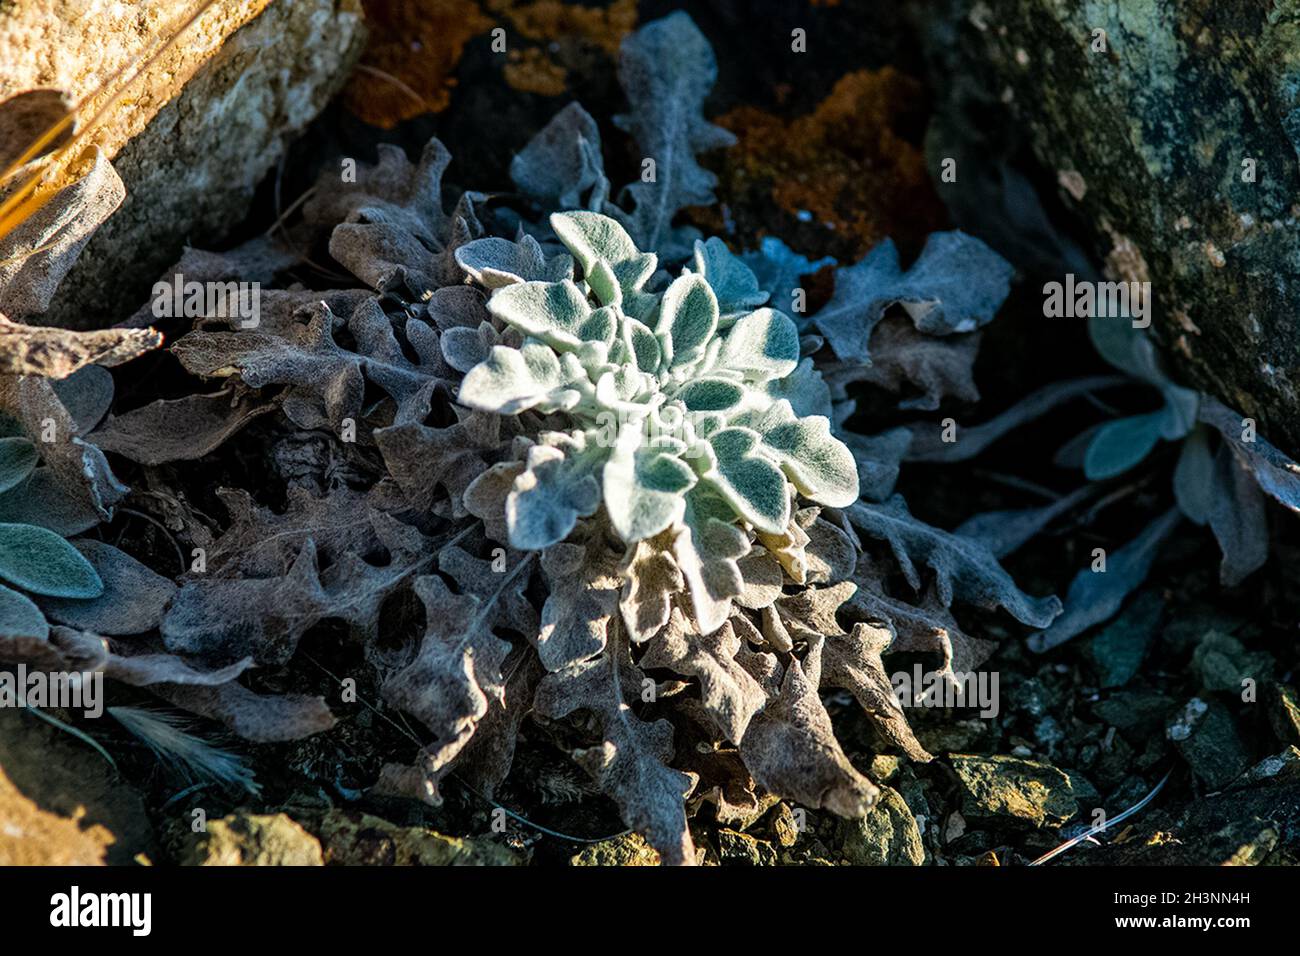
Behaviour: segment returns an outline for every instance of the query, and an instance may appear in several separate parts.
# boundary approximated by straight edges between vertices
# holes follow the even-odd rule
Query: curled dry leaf
[[[109,330],[81,332],[63,329],[24,325],[0,316],[0,375],[32,375],[55,379],[64,379],[80,369],[93,365],[112,366],[124,363],[161,345],[163,337],[153,329]]]
[[[695,862],[695,851],[686,820],[684,799],[696,782],[692,778],[667,766],[673,755],[673,731],[667,720],[643,721],[633,712],[628,700],[639,693],[645,677],[632,662],[628,642],[616,626],[603,654],[547,675],[538,686],[534,707],[540,715],[559,720],[578,710],[589,711],[599,724],[602,741],[592,748],[576,751],[574,757],[592,776],[602,791],[615,800],[627,825],[642,833],[670,866]]]
[[[739,748],[742,759],[756,781],[770,792],[781,794],[811,808],[824,807],[841,816],[862,817],[872,808],[880,791],[851,765],[835,737],[830,719],[818,694],[817,684],[808,674],[820,670],[821,641],[809,650],[807,663],[792,658],[786,667],[774,699],[751,719]]]

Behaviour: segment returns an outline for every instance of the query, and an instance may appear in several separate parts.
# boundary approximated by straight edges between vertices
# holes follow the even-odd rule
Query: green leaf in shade
[[[87,598],[97,597],[103,590],[102,581],[90,562],[60,536],[45,529],[23,524],[0,524],[0,578],[29,592],[56,597]]]

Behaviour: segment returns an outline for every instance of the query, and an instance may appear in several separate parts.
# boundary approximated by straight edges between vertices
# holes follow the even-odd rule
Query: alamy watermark
[[[61,671],[29,670],[25,664],[18,663],[13,670],[0,670],[0,707],[10,708],[14,707],[53,708],[81,711],[86,718],[99,718],[104,712],[103,673],[96,671]]]
[[[1067,273],[1064,282],[1052,281],[1044,284],[1044,316],[1051,318],[1130,318],[1134,328],[1147,328],[1151,323],[1151,282],[1113,281],[1098,282],[1077,279],[1073,273]]]
[[[260,282],[248,282],[186,281],[182,273],[177,272],[170,280],[159,280],[153,287],[152,315],[156,318],[231,318],[239,320],[239,327],[245,329],[256,328],[260,323]]]
[[[980,717],[991,720],[1000,714],[999,673],[995,671],[969,672],[927,671],[919,664],[915,664],[911,671],[900,671],[891,675],[890,682],[897,700],[902,708],[978,708]]]

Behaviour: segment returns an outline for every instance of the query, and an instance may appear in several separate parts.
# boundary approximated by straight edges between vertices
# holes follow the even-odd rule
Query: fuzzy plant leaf
[[[1064,611],[1049,627],[1030,636],[1027,644],[1034,652],[1044,652],[1065,642],[1115,614],[1128,596],[1140,586],[1147,576],[1158,549],[1182,518],[1177,509],[1173,507],[1152,522],[1132,541],[1107,556],[1104,571],[1085,568],[1078,573],[1071,584],[1065,600]]]
[[[695,784],[689,776],[666,766],[673,756],[673,729],[667,720],[646,721],[637,716],[629,702],[641,687],[644,676],[631,659],[627,639],[616,636],[604,653],[546,676],[538,686],[534,707],[539,714],[551,719],[561,719],[581,709],[589,712],[598,724],[602,740],[594,746],[573,754],[601,788],[617,804],[627,825],[641,832],[669,865],[694,863],[695,850],[686,821],[684,799]]]
[[[103,582],[89,561],[62,537],[46,529],[29,525],[0,523],[0,579],[34,594],[65,598],[95,598],[103,592]]]
[[[859,569],[853,580],[857,588],[844,604],[845,613],[853,620],[886,625],[895,636],[889,648],[892,652],[938,653],[941,658],[940,671],[945,674],[966,673],[973,671],[992,655],[997,646],[994,642],[973,637],[963,632],[949,610],[938,597],[934,588],[928,588],[919,602],[902,600],[889,592],[882,569],[868,566]]]
[[[45,312],[59,286],[98,227],[114,212],[125,197],[126,190],[108,155],[97,146],[90,146],[94,161],[87,173],[52,195],[40,208],[0,239],[0,313],[21,320]],[[4,369],[8,355],[7,349],[0,347],[0,369]],[[98,333],[98,338],[121,337],[119,333]],[[20,343],[17,354],[20,358],[24,351]],[[32,374],[35,370],[29,369],[19,374]],[[0,327],[0,343],[4,331]]]
[[[26,480],[38,463],[39,457],[34,444],[24,436],[0,437],[0,493],[6,492]]]
[[[921,590],[921,579],[914,562],[923,562],[935,571],[939,597],[946,607],[955,599],[990,609],[1003,607],[1018,620],[1030,626],[1045,627],[1061,612],[1061,604],[1056,597],[1034,598],[1021,592],[987,547],[975,539],[948,533],[924,524],[911,515],[902,497],[896,495],[882,504],[858,503],[847,509],[849,520],[860,529],[873,537],[887,541],[907,580],[914,590]]]
[[[740,257],[753,273],[760,290],[768,294],[768,304],[773,308],[795,310],[795,291],[802,288],[802,279],[835,262],[832,256],[813,261],[794,251],[777,237],[769,236],[761,240],[758,250],[746,253]]]
[[[0,584],[0,647],[16,639],[25,639],[43,643],[47,640],[49,633],[49,625],[41,610],[31,599],[19,592]]]
[[[584,208],[601,209],[610,189],[604,171],[599,128],[594,119],[575,101],[562,108],[511,161],[510,176],[521,192],[545,207],[560,210]]]
[[[455,258],[460,267],[474,280],[486,288],[497,288],[514,283],[538,280],[558,282],[573,277],[573,260],[567,255],[559,255],[548,259],[536,239],[524,234],[516,243],[497,237],[485,237],[473,240],[455,250]]]
[[[491,608],[474,596],[453,594],[439,576],[422,576],[415,581],[415,590],[426,610],[426,631],[411,661],[385,681],[380,692],[387,703],[415,716],[435,738],[426,748],[433,761],[432,770],[450,762],[471,739],[478,723],[488,714],[489,700],[503,700],[504,680],[501,669],[511,645],[492,634],[484,625],[485,612]]]
[[[42,609],[49,618],[64,625],[106,636],[124,636],[144,633],[160,626],[165,608],[178,590],[174,584],[123,551],[107,543],[86,537],[71,544],[91,564],[103,585],[101,593],[91,598],[50,597],[39,600]]]
[[[868,343],[872,332],[890,305],[901,304],[919,332],[940,336],[973,331],[989,323],[1008,294],[1013,267],[980,241],[956,231],[932,234],[917,261],[906,272],[900,269],[897,251],[891,240],[884,240],[856,265],[837,270],[835,292],[832,298],[812,319],[840,360],[865,364],[870,361]]]
[[[980,396],[973,377],[981,335],[979,331],[940,337],[922,333],[905,317],[887,315],[873,330],[870,340],[870,365],[850,361],[828,363],[822,370],[836,400],[848,398],[847,385],[856,382],[865,382],[902,396],[899,403],[900,409],[937,410],[945,398],[974,403]]]
[[[1253,475],[1262,490],[1273,499],[1290,510],[1300,512],[1300,466],[1248,426],[1247,420],[1210,396],[1202,396],[1199,408],[1199,419],[1216,429],[1229,444]]]
[[[0,374],[35,375],[53,379],[64,379],[81,369],[94,365],[109,367],[121,364],[159,346],[163,337],[153,329],[113,329],[90,331],[80,331],[25,325],[11,321],[0,314]]]
[[[863,817],[878,800],[879,790],[852,766],[836,739],[828,715],[818,693],[822,644],[818,639],[803,662],[792,658],[782,674],[768,674],[768,681],[775,679],[774,699],[750,720],[739,749],[743,761],[757,782],[771,792],[786,794],[803,806],[825,808],[843,817]]]
[[[914,736],[891,685],[881,655],[893,645],[896,633],[888,627],[855,622],[850,632],[845,632],[837,620],[837,611],[855,594],[856,586],[852,581],[842,580],[828,587],[807,589],[800,593],[781,598],[777,605],[780,616],[791,637],[807,643],[810,649],[804,665],[816,679],[848,690],[855,698],[874,727],[892,744],[918,762],[928,762],[932,757]],[[819,679],[811,668],[818,663],[821,667]]]
[[[498,345],[463,378],[458,400],[473,409],[500,414],[551,413],[569,430],[539,432],[506,496],[505,517],[511,546],[536,551],[562,541],[603,503],[616,533],[630,546],[673,529],[675,560],[692,593],[698,624],[720,627],[744,583],[734,562],[748,550],[745,527],[776,534],[786,530],[794,494],[838,508],[858,500],[859,484],[855,455],[832,433],[826,416],[798,414],[783,388],[805,405],[821,381],[811,363],[801,363],[798,330],[785,314],[763,307],[734,315],[726,328],[710,277],[725,285],[728,304],[744,307],[762,300],[742,262],[702,243],[695,271],[685,270],[660,293],[645,293],[643,285],[655,268],[655,255],[641,253],[618,221],[586,210],[552,215],[552,227],[582,269],[582,280],[516,282],[492,289],[487,309],[497,321],[525,337],[521,346]],[[629,303],[641,300],[646,324],[631,314]]]
[[[615,125],[634,137],[643,157],[654,161],[654,180],[632,182],[625,190],[633,210],[621,217],[640,248],[658,252],[667,260],[681,259],[692,253],[693,229],[672,226],[674,215],[687,206],[712,204],[716,177],[698,164],[695,154],[735,144],[733,134],[703,119],[703,105],[717,78],[717,64],[709,43],[687,13],[679,12],[649,23],[623,40],[618,73],[631,107],[628,113],[615,117]]]
[[[1219,580],[1226,587],[1233,587],[1267,562],[1269,551],[1269,536],[1266,512],[1266,499],[1248,466],[1241,461],[1228,444],[1223,443],[1214,457],[1211,498],[1212,503],[1206,519],[1222,551]]]
[[[760,288],[758,278],[742,258],[733,254],[723,241],[715,236],[704,240],[696,240],[694,248],[694,270],[703,277],[714,291],[718,301],[723,327],[728,326],[738,318],[765,304],[770,296],[769,292]]]

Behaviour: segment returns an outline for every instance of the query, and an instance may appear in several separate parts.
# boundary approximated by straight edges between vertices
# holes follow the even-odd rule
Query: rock
[[[882,786],[879,800],[865,818],[843,821],[844,832],[842,851],[848,863],[858,865],[900,865],[919,866],[924,860],[924,850],[917,822],[900,794],[890,787]]]
[[[938,722],[931,724],[918,724],[913,727],[917,738],[926,750],[934,754],[968,751],[988,730],[988,722],[977,718],[963,720]]]
[[[1193,667],[1200,672],[1203,686],[1209,691],[1222,691],[1239,694],[1243,691],[1243,682],[1249,679],[1257,685],[1272,675],[1274,664],[1271,656],[1261,652],[1248,652],[1239,640],[1233,637],[1216,631],[1210,631],[1205,634],[1195,649],[1192,659]]]
[[[621,836],[588,846],[570,858],[570,866],[657,866],[662,863],[658,852],[651,848],[639,834],[628,833]]]
[[[794,846],[798,841],[800,833],[799,821],[789,804],[781,802],[774,811],[771,822],[771,828],[777,844],[782,847],[787,848]]]
[[[100,755],[81,742],[21,709],[0,708],[0,866],[58,866],[119,865],[144,860],[151,850],[152,834],[141,797],[121,780]]]
[[[1210,0],[1149,0],[1141,3],[1073,4],[1050,0],[944,0],[943,12],[927,4],[925,14],[937,89],[950,98],[950,111],[979,117],[994,155],[1009,156],[1021,129],[1038,159],[1060,184],[1060,197],[1095,229],[1097,247],[1117,279],[1152,282],[1155,329],[1185,377],[1241,413],[1259,420],[1261,433],[1293,455],[1300,451],[1300,329],[1294,321],[1300,253],[1300,157],[1300,7],[1293,1],[1231,5]],[[997,124],[989,116],[1009,114],[1011,123]]]
[[[756,838],[746,833],[723,829],[717,832],[717,847],[720,861],[724,864],[758,866],[771,866],[777,864],[777,853],[771,843]]]
[[[1222,865],[1294,865],[1300,861],[1300,784],[1291,782],[1227,792],[1191,802],[1182,817],[1172,823],[1163,819],[1155,831],[1153,822],[1136,822],[1134,837],[1121,844],[1105,844],[1086,854],[1072,855],[1070,862],[1107,865],[1217,866]]]
[[[1216,701],[1193,697],[1168,726],[1166,736],[1191,767],[1194,773],[1212,790],[1222,789],[1243,773],[1250,764],[1248,752],[1238,733],[1232,716],[1224,706]]]
[[[158,274],[178,259],[182,246],[191,240],[211,248],[243,220],[258,182],[280,157],[288,138],[303,129],[344,81],[362,39],[360,0],[299,0],[290,4],[265,0],[220,0],[142,73],[81,142],[100,147],[126,186],[126,200],[89,241],[41,321],[83,328],[107,325],[145,301]],[[95,94],[99,81],[134,60],[185,21],[192,4],[179,0],[128,0],[91,13],[77,0],[21,1],[0,5],[0,101],[37,87],[62,91],[70,103]],[[69,161],[48,164],[50,189],[70,183],[84,169],[80,147]],[[90,102],[102,107],[109,97],[100,94]]]
[[[425,827],[399,826],[372,815],[335,809],[326,814],[319,828],[325,863],[332,865],[431,866],[503,866],[520,865],[525,861],[511,849],[487,839],[449,837]]]
[[[1300,743],[1300,700],[1295,689],[1287,685],[1277,685],[1271,688],[1269,710],[1270,721],[1277,738],[1284,743],[1295,745]]]
[[[962,792],[962,813],[969,820],[1012,822],[1038,827],[1059,825],[1079,812],[1069,776],[1054,767],[1041,762],[1000,755],[952,755],[950,759]]]
[[[1147,691],[1116,692],[1106,699],[1093,704],[1093,713],[1108,725],[1115,727],[1132,742],[1138,742],[1154,733],[1161,733],[1170,712],[1176,705],[1173,699],[1157,693]]]
[[[1116,619],[1101,630],[1088,644],[1088,652],[1097,671],[1100,687],[1107,689],[1123,686],[1136,674],[1154,638],[1164,607],[1164,600],[1154,591],[1145,591],[1127,606]]]
[[[1230,789],[1253,786],[1264,783],[1300,782],[1300,748],[1290,746],[1279,754],[1268,757],[1258,763],[1234,782]]]
[[[207,821],[206,832],[191,833],[187,830],[177,859],[182,865],[199,866],[320,866],[324,863],[321,845],[317,839],[286,814],[256,814],[236,812],[221,818]]]

